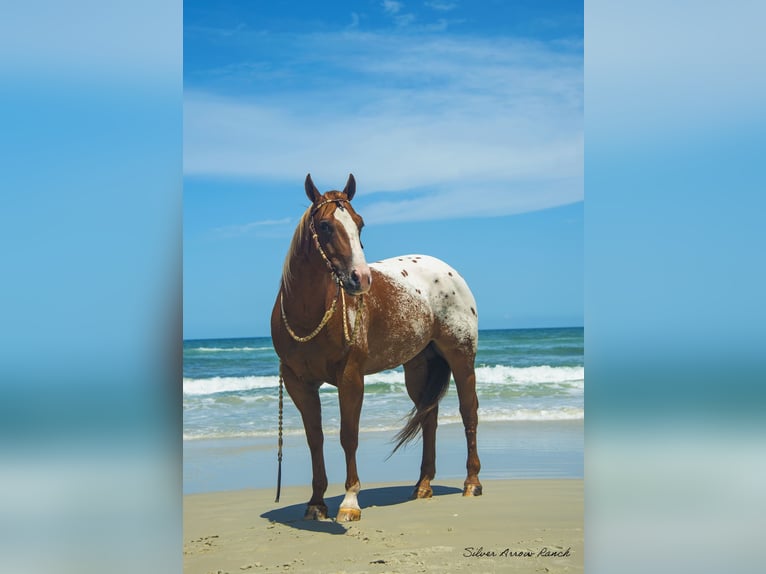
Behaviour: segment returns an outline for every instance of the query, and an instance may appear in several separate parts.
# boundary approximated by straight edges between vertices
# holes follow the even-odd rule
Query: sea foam
[[[497,365],[495,366],[481,366],[476,369],[477,386],[488,385],[538,385],[567,383],[581,388],[584,380],[584,367],[555,367],[549,366],[515,367]],[[216,393],[246,391],[278,386],[278,376],[215,377],[207,378],[183,378],[183,394],[188,395],[207,395]],[[365,376],[366,386],[375,386],[388,385],[394,388],[405,383],[403,370],[392,370]]]

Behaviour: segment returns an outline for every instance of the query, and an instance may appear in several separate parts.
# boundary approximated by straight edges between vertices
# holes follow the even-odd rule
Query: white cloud
[[[434,0],[435,1],[425,2],[425,5],[435,10],[440,11],[451,11],[457,7],[457,2],[450,2]]]
[[[545,208],[577,201],[583,198],[582,61],[579,56],[557,52],[535,43],[436,38],[393,38],[359,33],[302,39],[295,52],[311,54],[313,66],[340,65],[343,80],[331,86],[308,78],[296,89],[281,88],[249,98],[234,98],[203,91],[188,91],[185,98],[185,135],[184,168],[187,175],[262,178],[292,182],[310,170],[315,181],[338,187],[352,171],[366,196],[383,198],[366,207],[365,216],[369,221],[500,215]],[[420,194],[397,195],[407,190],[421,190]]]
[[[228,238],[246,235],[254,231],[259,231],[265,229],[276,229],[281,230],[288,227],[292,229],[294,222],[291,218],[284,218],[277,220],[263,220],[251,222],[244,224],[234,225],[230,225],[213,229],[212,232],[221,237]]]
[[[390,14],[397,14],[401,9],[403,5],[402,3],[394,0],[384,0],[380,3],[384,9],[384,11]]]
[[[412,13],[403,13],[402,10],[404,3],[393,0],[383,0],[381,3],[385,13],[392,17],[397,26],[401,28],[409,26],[416,20],[416,16]]]
[[[459,217],[490,217],[515,214],[544,209],[573,203],[582,199],[583,188],[581,178],[562,178],[543,181],[513,182],[505,183],[462,180],[444,185],[438,191],[395,200],[381,199],[364,208],[365,221],[372,224],[444,219],[451,219]]]

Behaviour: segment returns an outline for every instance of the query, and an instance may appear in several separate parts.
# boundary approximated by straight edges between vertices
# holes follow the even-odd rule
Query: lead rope
[[[282,474],[283,442],[283,387],[282,364],[280,361],[279,376],[279,402],[278,432],[278,466],[277,489],[275,501],[277,504],[280,499]]]

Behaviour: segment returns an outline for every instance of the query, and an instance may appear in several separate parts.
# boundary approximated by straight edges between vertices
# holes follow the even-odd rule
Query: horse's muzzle
[[[344,281],[344,288],[351,294],[355,295],[367,293],[369,291],[372,281],[371,271],[368,266],[353,268]]]

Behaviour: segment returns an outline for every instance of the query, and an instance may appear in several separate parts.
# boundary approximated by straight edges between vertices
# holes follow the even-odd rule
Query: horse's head
[[[351,294],[363,294],[369,290],[372,279],[371,272],[364,255],[360,237],[361,230],[364,224],[362,217],[357,214],[350,203],[355,193],[355,180],[351,173],[343,191],[329,191],[322,195],[318,190],[308,174],[305,183],[306,194],[313,204],[310,212],[308,224],[316,247],[346,291]]]

